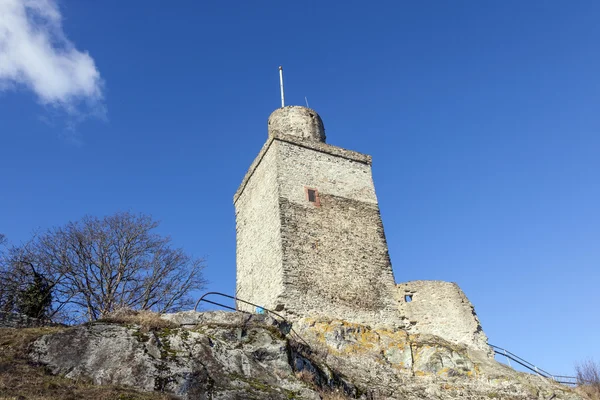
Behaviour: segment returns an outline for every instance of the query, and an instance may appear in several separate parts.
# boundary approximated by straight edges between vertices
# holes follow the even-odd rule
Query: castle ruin
[[[433,334],[450,341],[488,352],[487,339],[471,304],[456,284],[438,281],[417,281],[397,284],[394,277],[372,177],[370,156],[327,144],[323,122],[315,111],[301,106],[286,106],[273,111],[268,121],[268,138],[246,174],[234,197],[236,216],[236,256],[237,262],[236,297],[278,312],[293,321],[301,317],[322,315],[375,326],[401,327],[412,333]],[[255,310],[239,301],[238,308],[247,311]]]

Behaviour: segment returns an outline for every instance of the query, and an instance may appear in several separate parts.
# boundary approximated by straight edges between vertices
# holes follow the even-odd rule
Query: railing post
[[[503,352],[504,350],[504,354],[510,368],[511,367],[512,369],[512,366],[510,362],[510,358],[507,356],[506,351],[504,348]]]

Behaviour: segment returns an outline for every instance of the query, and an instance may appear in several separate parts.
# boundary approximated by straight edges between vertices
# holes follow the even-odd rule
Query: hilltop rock
[[[89,377],[97,384],[130,385],[146,391],[164,391],[176,394],[186,399],[234,399],[238,398],[257,399],[287,399],[297,395],[299,398],[318,399],[318,395],[296,379],[288,361],[288,345],[271,318],[264,316],[255,316],[239,313],[206,313],[198,316],[211,316],[205,322],[190,329],[182,328],[162,328],[154,330],[146,330],[138,326],[122,326],[118,324],[101,322],[83,325],[58,334],[45,336],[36,341],[31,355],[33,359],[48,366],[53,373],[73,378]]]
[[[338,320],[305,318],[294,327],[312,346],[320,356],[312,356],[329,367],[371,399],[451,399],[459,397],[465,399],[577,399],[581,398],[568,388],[538,376],[518,372],[490,358],[487,352],[447,341],[436,336],[424,334],[409,334],[402,330],[379,328],[375,329],[365,326]]]
[[[73,378],[88,378],[99,384],[130,385],[146,391],[163,391],[175,394],[184,399],[319,399],[334,391],[345,393],[348,398],[375,399],[484,399],[496,398],[513,399],[581,399],[570,389],[536,376],[517,372],[489,358],[485,352],[475,350],[428,335],[409,334],[401,330],[373,328],[334,319],[302,319],[292,326],[277,321],[265,315],[220,312],[188,313],[164,315],[173,326],[150,329],[137,325],[100,322],[75,327],[55,334],[44,336],[35,342],[31,354],[32,359],[47,366],[54,373]]]

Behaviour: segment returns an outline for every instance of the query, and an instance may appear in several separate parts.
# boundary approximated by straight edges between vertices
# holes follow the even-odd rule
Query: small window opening
[[[305,187],[306,195],[306,199],[310,202],[314,204],[316,206],[320,206],[320,202],[318,193],[317,189]]]
[[[405,302],[412,302],[413,296],[412,294],[407,294],[403,297],[405,298]]]

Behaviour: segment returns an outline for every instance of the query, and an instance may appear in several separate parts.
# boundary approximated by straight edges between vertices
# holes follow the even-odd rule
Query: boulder
[[[541,377],[517,372],[489,358],[485,352],[447,341],[433,335],[411,334],[399,329],[376,328],[329,318],[304,318],[291,325],[268,316],[235,312],[187,312],[162,316],[173,327],[151,327],[129,323],[99,322],[77,326],[55,334],[43,336],[34,343],[30,356],[35,361],[46,365],[51,372],[75,379],[86,378],[98,384],[129,385],[145,391],[162,391],[174,394],[184,399],[302,399],[343,398],[327,395],[336,392],[350,398],[373,399],[486,399],[495,398],[518,399],[581,399],[571,390]]]

